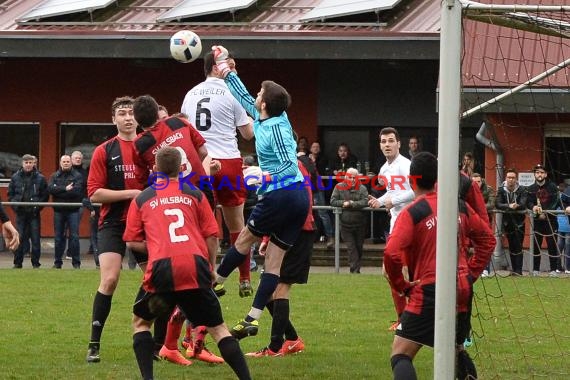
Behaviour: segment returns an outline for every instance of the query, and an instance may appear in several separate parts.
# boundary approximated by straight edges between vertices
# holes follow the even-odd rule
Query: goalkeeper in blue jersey
[[[263,81],[256,98],[250,95],[236,73],[232,71],[227,61],[228,51],[222,46],[212,46],[217,68],[233,95],[254,119],[253,127],[255,138],[255,145],[260,167],[263,173],[262,184],[258,191],[260,198],[234,245],[226,253],[222,262],[217,270],[215,289],[218,295],[224,294],[223,283],[235,268],[246,258],[251,245],[266,235],[271,237],[266,252],[264,268],[251,310],[234,330],[238,338],[256,334],[258,325],[257,321],[278,283],[281,264],[285,253],[295,242],[303,226],[309,207],[309,200],[304,184],[304,179],[297,165],[296,144],[291,125],[285,112],[291,103],[290,95],[282,86],[272,81]]]

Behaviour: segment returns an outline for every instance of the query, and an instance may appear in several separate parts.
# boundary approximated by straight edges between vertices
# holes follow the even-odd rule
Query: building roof
[[[463,31],[465,43],[462,59],[462,79],[464,95],[464,102],[474,106],[497,96],[561,64],[570,57],[570,12],[527,12],[522,10],[517,12],[499,13],[484,11],[470,13],[470,18],[463,21]],[[529,88],[510,96],[493,107],[489,107],[487,111],[527,113],[546,112],[567,112],[570,107],[570,68],[564,67],[559,71],[540,80]],[[503,5],[517,3],[523,5],[561,6],[560,0],[487,0],[482,2]],[[538,34],[533,31],[539,29],[542,33]],[[532,22],[520,22],[524,20]]]
[[[438,49],[440,5],[432,0],[402,0],[392,9],[338,17],[321,21],[302,22],[301,18],[317,7],[322,0],[259,0],[252,6],[242,9],[161,22],[160,18],[185,1],[179,0],[150,0],[118,1],[104,8],[36,19],[30,19],[24,16],[42,4],[42,0],[10,0],[0,4],[0,37],[6,47],[1,54],[6,57],[17,56],[55,56],[102,57],[112,50],[115,57],[158,58],[167,57],[167,50],[162,49],[160,54],[152,42],[158,40],[163,43],[176,31],[183,29],[192,29],[205,41],[205,45],[230,41],[247,55],[259,58],[292,58],[377,59],[386,58],[401,59],[438,59]],[[89,51],[73,41],[83,41],[84,45],[86,39],[97,40],[89,44]],[[281,43],[276,49],[267,48],[267,40]],[[37,38],[41,38],[44,49],[38,48]],[[130,48],[125,48],[121,41],[130,43]],[[259,49],[259,42],[265,43],[264,49]],[[403,44],[395,47],[394,42]],[[99,46],[107,46],[100,51]]]

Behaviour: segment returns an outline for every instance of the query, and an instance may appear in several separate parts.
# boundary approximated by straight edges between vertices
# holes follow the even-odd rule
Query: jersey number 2
[[[197,104],[195,119],[195,125],[198,131],[206,131],[210,129],[212,124],[211,119],[211,111],[207,108],[202,105],[205,103],[209,103],[211,98],[202,98]]]
[[[169,233],[171,242],[175,243],[180,242],[188,241],[189,239],[188,235],[185,234],[177,235],[176,230],[184,226],[184,217],[183,212],[179,209],[164,209],[164,214],[168,216],[176,216],[177,220],[169,224]]]

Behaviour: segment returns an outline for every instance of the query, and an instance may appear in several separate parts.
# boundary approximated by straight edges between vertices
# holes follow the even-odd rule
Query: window
[[[39,156],[39,124],[30,122],[14,122],[10,123],[0,123],[0,129],[2,137],[0,140],[0,181],[9,181],[13,173],[17,171],[22,166],[21,157],[25,154],[31,154],[37,157]]]
[[[69,154],[76,150],[82,151],[83,157],[83,164],[84,168],[89,167],[94,148],[118,133],[115,125],[111,123],[61,123],[59,127],[60,143],[60,155]]]

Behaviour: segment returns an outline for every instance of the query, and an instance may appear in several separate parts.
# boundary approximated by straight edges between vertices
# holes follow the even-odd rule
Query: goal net
[[[492,5],[463,1],[461,83],[462,129],[466,125],[481,125],[477,135],[477,144],[482,144],[484,153],[483,175],[495,191],[503,185],[505,167],[518,170],[520,185],[534,183],[533,167],[540,162],[546,168],[548,179],[557,184],[570,180],[570,7],[560,6],[564,1],[531,0],[509,1],[488,0]],[[563,272],[570,269],[565,256],[570,254],[570,245],[563,246],[567,233],[555,230],[550,234],[559,245],[549,251],[545,242],[538,252],[531,247],[538,234],[534,232],[528,215],[525,220],[523,276],[512,276],[508,243],[502,232],[502,214],[498,213],[493,216],[494,227],[500,242],[495,252],[489,276],[478,281],[475,286],[472,341],[467,343],[467,350],[474,359],[481,379],[570,379],[570,366],[567,359],[570,355],[570,275]],[[539,273],[533,272],[534,256],[541,257]],[[550,257],[554,257],[559,266],[552,268]]]

